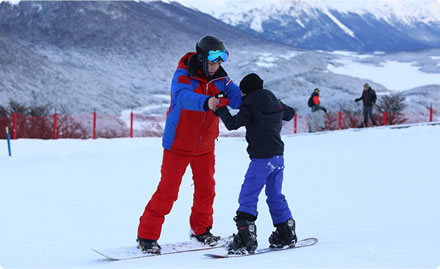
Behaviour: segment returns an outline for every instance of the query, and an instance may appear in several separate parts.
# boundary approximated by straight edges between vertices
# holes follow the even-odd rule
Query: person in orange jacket
[[[322,107],[319,99],[320,93],[320,89],[316,88],[313,92],[309,100],[309,108],[310,106],[312,111],[311,132],[313,132],[317,131],[317,125],[319,125],[319,130],[323,130],[325,129],[324,120],[324,113],[328,113],[327,112],[326,108]]]
[[[140,220],[137,240],[139,249],[145,253],[160,254],[161,248],[157,241],[160,236],[165,216],[170,212],[174,203],[177,199],[180,185],[188,164],[192,169],[194,185],[194,196],[190,219],[191,237],[203,244],[213,246],[221,237],[213,235],[210,231],[213,225],[213,204],[215,193],[215,182],[214,178],[215,164],[215,140],[218,136],[219,130],[219,119],[212,110],[217,108],[219,98],[214,97],[222,92],[227,93],[232,108],[238,108],[241,104],[241,93],[239,88],[228,76],[221,64],[227,61],[229,54],[221,40],[214,36],[208,35],[201,38],[196,45],[196,52],[190,52],[183,56],[179,62],[172,81],[171,90],[171,101],[168,113],[162,143],[164,150],[161,171],[161,178],[156,191],[150,199]]]

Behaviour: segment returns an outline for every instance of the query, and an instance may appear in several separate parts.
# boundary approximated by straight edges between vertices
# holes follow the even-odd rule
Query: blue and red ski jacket
[[[241,105],[241,93],[239,88],[227,75],[223,68],[220,66],[214,77],[210,79],[206,78],[203,74],[197,63],[196,55],[193,51],[183,56],[179,62],[172,81],[171,90],[171,101],[169,109],[167,113],[167,117],[162,144],[165,149],[179,153],[192,155],[203,154],[214,150],[215,146],[215,140],[218,136],[219,131],[218,127],[219,123],[219,118],[210,110],[206,111],[204,107],[205,101],[211,97],[222,91],[226,92],[230,101],[229,106],[236,109]]]

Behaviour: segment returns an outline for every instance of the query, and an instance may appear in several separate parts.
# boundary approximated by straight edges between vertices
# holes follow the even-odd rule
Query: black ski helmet
[[[198,54],[202,54],[207,55],[209,50],[226,50],[223,41],[218,38],[214,36],[208,35],[207,35],[203,37],[196,43],[196,50]]]

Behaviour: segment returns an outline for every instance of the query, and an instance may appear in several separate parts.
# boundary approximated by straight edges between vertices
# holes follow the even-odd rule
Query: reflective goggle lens
[[[225,50],[210,50],[207,58],[208,58],[209,61],[217,63],[219,61],[226,62],[228,58],[229,52]]]

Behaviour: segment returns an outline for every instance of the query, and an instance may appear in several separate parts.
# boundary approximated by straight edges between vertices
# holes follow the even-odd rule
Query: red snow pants
[[[201,155],[186,155],[173,152],[164,149],[161,171],[161,179],[156,191],[148,203],[142,216],[140,222],[138,229],[138,237],[143,239],[158,240],[160,236],[165,215],[169,214],[175,201],[177,200],[180,185],[187,166],[190,165],[193,175],[194,187],[193,204],[190,219],[190,225],[194,235],[199,235],[205,232],[207,227],[212,227],[213,221],[213,203],[215,195],[215,182],[214,178],[215,166],[215,158],[214,151]]]

